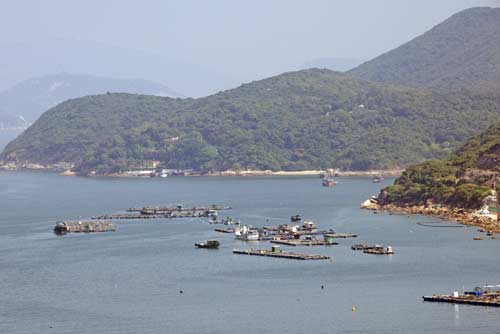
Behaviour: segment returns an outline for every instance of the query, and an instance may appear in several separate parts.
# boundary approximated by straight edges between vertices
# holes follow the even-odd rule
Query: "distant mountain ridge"
[[[43,112],[68,99],[82,97],[88,95],[102,94],[108,92],[119,92],[144,94],[175,97],[179,95],[162,84],[140,79],[118,79],[105,77],[76,74],[61,73],[28,79],[7,90],[0,92],[0,121],[5,127],[20,126],[25,126],[35,121]]]
[[[367,62],[350,71],[350,74],[367,80],[384,83],[453,90],[460,89],[468,89],[484,92],[492,92],[496,93],[500,91],[500,8],[479,7],[465,10],[458,13],[423,34],[395,49],[390,51]]]

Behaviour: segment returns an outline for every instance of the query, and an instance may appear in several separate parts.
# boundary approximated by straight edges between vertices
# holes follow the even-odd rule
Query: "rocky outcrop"
[[[394,213],[410,215],[419,214],[432,216],[446,220],[455,221],[463,225],[479,227],[482,232],[491,233],[500,233],[500,222],[494,214],[487,215],[481,214],[475,210],[468,210],[460,208],[451,208],[446,206],[434,204],[415,206],[399,206],[392,204],[383,204],[376,198],[372,197],[372,198],[362,203],[361,208],[363,209],[384,211]]]

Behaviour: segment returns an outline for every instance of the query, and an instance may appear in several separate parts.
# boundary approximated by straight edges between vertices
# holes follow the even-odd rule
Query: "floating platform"
[[[116,226],[112,222],[106,221],[61,221],[57,222],[54,228],[54,233],[61,235],[68,233],[82,233],[101,232],[116,231]]]
[[[211,213],[204,211],[199,211],[195,212],[174,212],[162,214],[141,214],[143,213],[135,214],[126,213],[124,214],[115,214],[103,215],[95,217],[92,217],[92,219],[105,220],[109,220],[124,219],[128,220],[139,219],[163,219],[186,218],[203,218],[212,217]]]
[[[229,227],[225,227],[227,228],[215,228],[214,231],[222,233],[234,234],[235,230],[236,229]]]
[[[479,295],[466,294],[460,295],[442,295],[422,296],[423,300],[429,302],[439,302],[443,303],[464,304],[486,306],[500,307],[500,293],[486,293]]]
[[[279,250],[278,246],[274,247],[273,246],[273,250],[255,250],[251,249],[247,250],[233,250],[233,254],[247,255],[262,256],[282,258],[290,259],[303,260],[326,260],[331,258],[329,256],[309,254],[304,254],[288,252]]]
[[[289,246],[317,246],[334,245],[338,245],[338,243],[336,242],[331,242],[323,240],[308,240],[293,239],[289,240],[272,240],[269,242],[276,244],[284,245]]]
[[[336,238],[354,238],[359,237],[355,234],[347,233],[325,233],[323,234],[325,237]]]
[[[128,212],[139,212],[143,214],[166,214],[176,212],[186,212],[209,211],[215,211],[228,210],[232,208],[228,206],[224,206],[214,205],[206,207],[192,207],[190,208],[180,205],[175,207],[168,207],[164,206],[160,207],[147,206],[139,208],[135,208],[133,207],[126,210]]]

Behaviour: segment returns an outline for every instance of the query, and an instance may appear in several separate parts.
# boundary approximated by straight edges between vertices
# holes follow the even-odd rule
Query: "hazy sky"
[[[64,43],[93,42],[106,46],[114,46],[158,55],[167,59],[176,59],[229,75],[242,81],[258,78],[297,68],[301,64],[314,58],[327,57],[348,57],[368,59],[387,51],[424,32],[456,12],[469,7],[499,4],[500,1],[458,0],[301,0],[180,0],[176,1],[156,0],[2,0],[0,4],[0,44],[22,43],[26,44],[57,43],[64,48]]]

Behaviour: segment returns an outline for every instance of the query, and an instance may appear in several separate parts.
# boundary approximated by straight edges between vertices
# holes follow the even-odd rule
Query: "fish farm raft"
[[[116,231],[116,226],[112,222],[106,221],[61,221],[57,222],[54,228],[54,233],[60,235],[68,233],[80,233],[101,232]]]
[[[327,260],[331,258],[329,256],[309,254],[305,254],[295,253],[283,251],[277,246],[273,246],[271,250],[255,250],[251,249],[247,250],[236,250],[238,249],[232,250],[234,254],[246,255],[263,256],[280,258],[300,260]]]
[[[491,286],[477,287],[473,291],[465,292],[462,294],[455,292],[451,295],[442,295],[422,296],[423,300],[427,302],[438,302],[442,303],[463,304],[483,306],[487,306],[500,307],[500,285]]]

